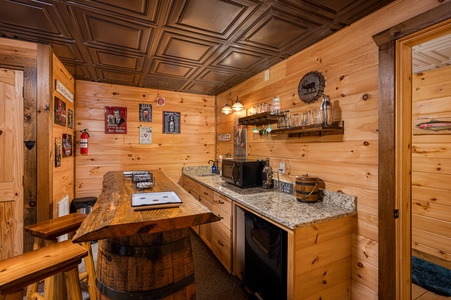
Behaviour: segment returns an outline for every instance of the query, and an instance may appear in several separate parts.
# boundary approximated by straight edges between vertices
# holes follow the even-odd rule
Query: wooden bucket
[[[296,199],[301,202],[312,203],[317,202],[319,197],[319,177],[308,177],[308,174],[300,176],[296,176],[295,190],[296,194]]]
[[[99,247],[96,273],[97,299],[125,300],[142,299],[195,299],[195,291],[192,253],[189,228],[152,234],[141,234],[128,237],[99,240]]]

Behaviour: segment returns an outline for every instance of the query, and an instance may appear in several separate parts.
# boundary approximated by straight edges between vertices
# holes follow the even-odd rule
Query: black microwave
[[[257,187],[262,186],[262,171],[264,166],[264,162],[260,160],[253,161],[242,159],[244,160],[222,160],[222,179],[226,182],[236,186],[244,188],[249,187]]]

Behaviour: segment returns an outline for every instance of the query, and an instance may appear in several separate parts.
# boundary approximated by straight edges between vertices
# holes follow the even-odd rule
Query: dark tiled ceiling
[[[281,61],[384,6],[394,0],[227,0],[78,0],[40,1],[26,0],[0,0],[0,36],[41,43],[50,44],[56,54],[76,79],[185,92],[216,95]]]

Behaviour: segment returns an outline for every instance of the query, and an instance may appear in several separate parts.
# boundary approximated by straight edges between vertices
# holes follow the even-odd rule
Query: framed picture
[[[237,121],[234,127],[234,157],[237,158],[245,158],[246,156],[246,129],[244,125],[240,125]]]
[[[181,113],[179,112],[175,112],[163,111],[163,126],[162,126],[164,135],[165,134],[180,134],[180,117]]]
[[[127,134],[127,107],[116,107],[106,106],[104,110],[105,110],[105,134]]]
[[[61,155],[62,149],[62,140],[60,137],[56,137],[55,140],[55,167],[57,167],[61,166],[62,154]]]
[[[139,120],[142,122],[152,122],[152,104],[139,104]]]
[[[69,109],[68,108],[67,115],[67,124],[68,128],[71,128],[72,130],[73,126],[73,111]]]
[[[66,103],[62,100],[57,97],[54,97],[54,123],[59,125],[66,126]]]
[[[138,129],[140,129],[140,144],[152,144],[152,127],[142,126]]]
[[[72,135],[67,134],[63,134],[62,139],[62,157],[67,157],[72,156],[72,146],[73,144]]]

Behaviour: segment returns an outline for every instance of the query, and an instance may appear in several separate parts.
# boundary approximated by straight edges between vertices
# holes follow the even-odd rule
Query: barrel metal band
[[[190,240],[189,236],[173,242],[165,244],[154,246],[134,246],[122,245],[114,243],[108,240],[103,240],[104,244],[103,245],[107,251],[120,256],[135,257],[145,257],[150,258],[155,257],[156,254],[162,255],[166,255],[178,250],[186,249],[189,244],[190,246]]]
[[[194,272],[180,280],[168,286],[148,291],[121,291],[115,290],[109,287],[96,278],[96,285],[101,294],[105,295],[108,298],[114,300],[134,300],[139,299],[154,300],[164,298],[174,294],[178,291],[193,283],[194,283]]]

